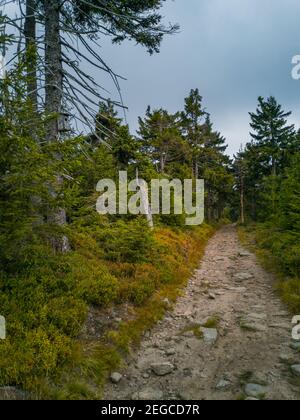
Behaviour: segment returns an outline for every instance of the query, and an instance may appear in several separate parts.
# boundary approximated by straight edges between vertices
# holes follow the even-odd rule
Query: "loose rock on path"
[[[240,243],[234,226],[229,226],[220,230],[209,242],[200,268],[190,280],[184,296],[179,299],[175,307],[152,331],[143,341],[139,351],[129,362],[118,384],[112,383],[107,386],[104,398],[108,400],[132,400],[136,399],[161,400],[234,400],[241,399],[300,400],[300,354],[297,350],[299,343],[292,341],[292,332],[291,316],[274,291],[273,285],[274,280],[258,263],[255,256],[244,249]]]

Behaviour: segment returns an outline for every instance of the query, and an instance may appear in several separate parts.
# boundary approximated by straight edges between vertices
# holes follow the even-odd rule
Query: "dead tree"
[[[31,102],[34,111],[37,112],[38,108],[38,96],[37,73],[37,55],[36,32],[36,0],[26,0],[26,7],[24,29],[26,52],[27,79],[27,93],[28,97]]]

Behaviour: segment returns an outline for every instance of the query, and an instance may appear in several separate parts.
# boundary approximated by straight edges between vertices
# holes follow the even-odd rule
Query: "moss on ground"
[[[143,220],[138,219],[127,223],[120,222],[113,230],[110,225],[96,227],[90,230],[83,228],[70,229],[68,233],[73,250],[67,255],[58,255],[43,245],[27,245],[26,254],[30,255],[30,263],[10,274],[0,271],[0,290],[1,314],[7,319],[7,340],[0,341],[0,386],[16,386],[28,391],[31,397],[43,399],[99,399],[104,385],[111,371],[117,369],[133,347],[138,345],[145,332],[151,329],[164,315],[169,306],[166,299],[175,302],[202,256],[207,241],[215,230],[211,227],[204,225],[198,228],[184,230],[168,228],[159,228],[152,232],[143,224]],[[82,334],[91,304],[112,312],[117,307],[125,304],[130,308],[130,314],[118,327],[105,331],[98,337],[83,339]]]

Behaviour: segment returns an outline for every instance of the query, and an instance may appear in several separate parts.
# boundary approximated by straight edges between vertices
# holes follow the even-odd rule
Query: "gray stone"
[[[216,389],[218,391],[226,391],[229,387],[230,389],[231,383],[229,381],[225,380],[222,380],[217,384]]]
[[[246,401],[260,401],[256,398],[253,397],[249,397],[244,400]]]
[[[132,399],[133,400],[149,401],[153,401],[162,400],[163,398],[163,392],[159,390],[155,389],[149,388],[142,391],[136,392],[138,393],[133,394]]]
[[[236,280],[243,281],[249,280],[253,278],[253,275],[249,273],[237,273],[239,274],[235,274],[234,277]]]
[[[293,359],[290,355],[286,354],[280,354],[279,359],[281,363],[288,364],[293,364],[295,362],[294,357]]]
[[[264,398],[268,391],[267,387],[258,384],[254,384],[250,383],[251,384],[247,384],[245,388],[245,392],[248,397],[258,398],[259,399]]]
[[[258,372],[253,374],[251,379],[252,383],[260,385],[266,387],[268,385],[268,381],[265,374]]]
[[[300,342],[295,342],[291,343],[290,348],[291,346],[291,349],[298,351],[300,351]]]
[[[295,365],[291,366],[291,370],[294,375],[298,377],[300,377],[300,364]]]
[[[253,255],[249,252],[247,251],[241,251],[239,254],[240,257],[249,257]]]
[[[239,293],[237,292],[243,293],[247,291],[247,288],[243,287],[231,287],[227,289],[230,291],[236,292]]]
[[[189,389],[185,389],[181,390],[178,394],[178,396],[177,400],[186,401],[190,401],[194,399],[192,395],[191,394],[191,390]]]
[[[172,356],[176,354],[176,350],[173,348],[169,348],[171,349],[167,349],[165,352],[166,356]]]
[[[215,329],[205,328],[201,328],[201,330],[203,334],[203,338],[205,343],[209,344],[213,344],[217,341],[218,337],[218,331]]]
[[[212,293],[209,293],[209,299],[214,300],[216,299],[216,295]]]
[[[164,363],[156,363],[151,365],[151,368],[154,374],[158,376],[165,376],[171,374],[175,369],[174,365],[168,362]]]
[[[123,376],[119,373],[117,372],[115,372],[111,374],[110,379],[113,384],[118,384],[121,380]]]

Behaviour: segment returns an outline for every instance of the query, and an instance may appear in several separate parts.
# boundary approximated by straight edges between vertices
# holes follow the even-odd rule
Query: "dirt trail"
[[[131,399],[230,400],[243,398],[254,399],[299,400],[300,396],[299,379],[292,374],[291,366],[300,364],[300,354],[294,349],[299,343],[292,342],[291,331],[291,317],[279,298],[273,290],[273,278],[260,267],[255,256],[247,252],[239,242],[236,230],[233,226],[222,228],[209,243],[200,268],[191,279],[184,295],[161,323],[155,327],[151,333],[146,335],[139,351],[128,363],[121,380],[116,374],[112,379],[116,383],[109,384],[106,390],[105,398],[109,400]],[[207,328],[198,327],[205,324]]]

